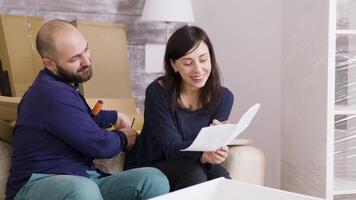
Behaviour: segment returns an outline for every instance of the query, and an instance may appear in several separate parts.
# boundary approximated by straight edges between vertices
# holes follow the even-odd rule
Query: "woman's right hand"
[[[226,146],[224,146],[213,152],[203,152],[203,153],[200,160],[203,164],[209,163],[212,164],[220,164],[225,161],[225,160],[228,156],[228,147]]]

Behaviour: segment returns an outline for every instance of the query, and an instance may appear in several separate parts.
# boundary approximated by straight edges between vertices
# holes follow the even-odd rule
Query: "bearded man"
[[[14,130],[12,162],[6,192],[7,200],[13,199],[18,200],[27,199],[36,200],[51,199],[82,200],[147,199],[169,192],[168,180],[162,172],[153,168],[142,168],[135,170],[129,170],[118,174],[108,175],[101,172],[93,167],[93,159],[111,158],[123,150],[131,148],[135,142],[137,133],[131,128],[127,116],[116,111],[101,111],[96,117],[90,114],[91,110],[84,98],[78,91],[77,85],[90,79],[92,75],[90,53],[87,41],[77,28],[64,20],[51,20],[43,25],[36,36],[36,47],[42,59],[44,69],[40,71],[37,77],[20,102],[18,109],[18,116]],[[116,127],[115,131],[108,131],[104,129],[112,126]]]

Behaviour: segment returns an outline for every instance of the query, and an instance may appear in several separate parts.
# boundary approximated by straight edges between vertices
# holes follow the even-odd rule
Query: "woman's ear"
[[[176,63],[171,59],[170,58],[170,62],[172,69],[173,67],[174,72],[177,73],[178,71],[177,66],[176,68]]]

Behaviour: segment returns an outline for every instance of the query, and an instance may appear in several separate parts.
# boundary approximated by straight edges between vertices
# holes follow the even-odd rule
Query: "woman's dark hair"
[[[167,93],[169,102],[172,112],[178,108],[178,103],[181,90],[181,85],[182,79],[179,73],[175,73],[170,61],[175,61],[180,58],[192,52],[191,49],[198,46],[200,42],[204,42],[207,46],[209,50],[210,57],[211,63],[211,72],[208,78],[206,83],[201,90],[199,98],[200,105],[202,106],[203,110],[207,111],[211,113],[215,110],[218,103],[221,88],[220,71],[219,71],[214,52],[213,47],[207,35],[201,28],[194,26],[186,26],[188,25],[182,27],[175,31],[169,39],[167,43],[164,60],[164,66],[165,72],[164,76],[159,78],[163,83],[163,85]]]

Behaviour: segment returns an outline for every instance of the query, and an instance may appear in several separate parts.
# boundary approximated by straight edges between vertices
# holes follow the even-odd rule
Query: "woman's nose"
[[[202,64],[198,62],[195,63],[195,68],[194,69],[195,71],[200,72],[203,68],[203,64]]]

